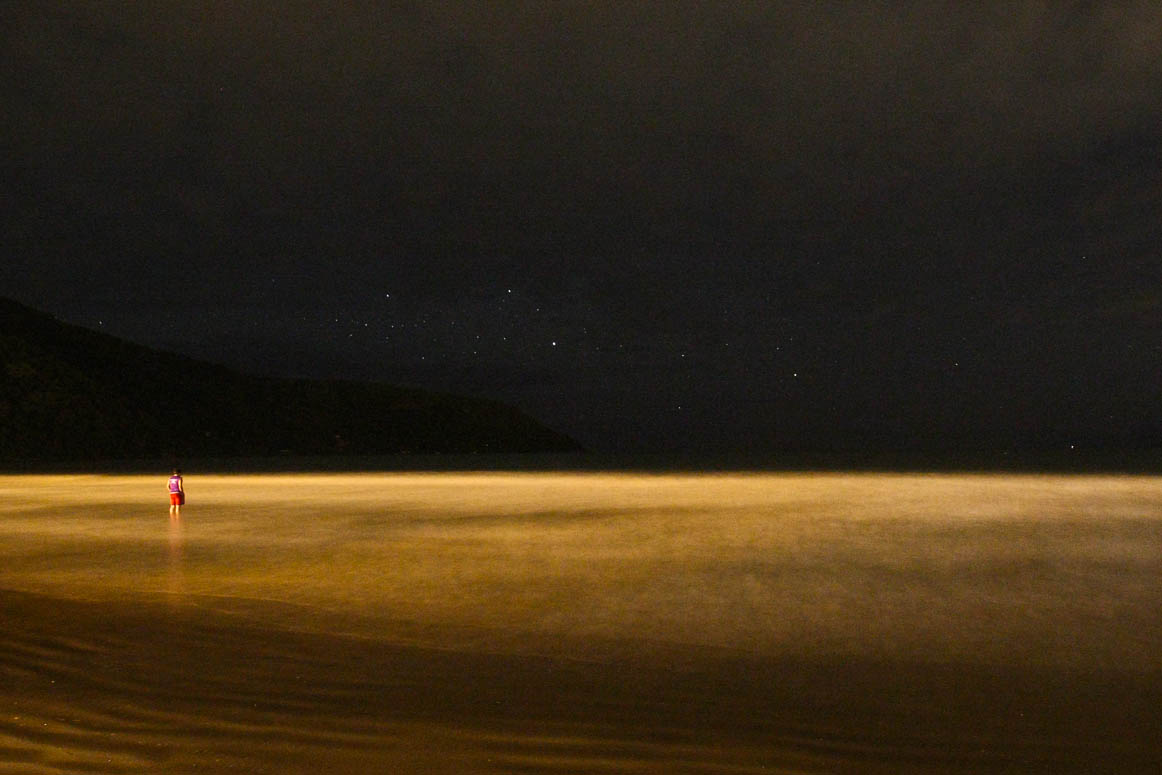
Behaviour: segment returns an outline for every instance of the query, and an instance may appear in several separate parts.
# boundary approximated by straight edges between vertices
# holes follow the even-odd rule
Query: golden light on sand
[[[99,772],[157,768],[167,771],[353,771],[502,772],[516,769],[602,771],[900,771],[1086,771],[1084,764],[1120,762],[1132,769],[1158,760],[1162,590],[1162,481],[1152,477],[796,474],[676,475],[489,473],[187,476],[188,505],[177,522],[168,518],[163,476],[0,476],[0,599],[3,603],[3,669],[12,682],[0,694],[12,717],[0,726],[0,760],[34,773],[75,766]]]

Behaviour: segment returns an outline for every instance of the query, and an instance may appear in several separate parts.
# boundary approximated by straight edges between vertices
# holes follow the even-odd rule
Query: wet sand
[[[646,475],[484,473],[210,476],[187,472],[188,503],[179,522],[168,517],[164,476],[0,476],[0,773],[94,772],[463,773],[517,772],[888,773],[1159,772],[1162,763],[1162,480],[1151,477],[832,474]]]

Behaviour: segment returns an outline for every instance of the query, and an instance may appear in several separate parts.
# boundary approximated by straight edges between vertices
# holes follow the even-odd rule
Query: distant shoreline
[[[1162,474],[1162,449],[1158,450],[1033,451],[1007,452],[974,451],[962,454],[912,452],[774,452],[766,454],[591,453],[587,452],[486,454],[303,455],[75,460],[0,460],[0,474],[45,474],[154,473],[178,466],[190,472],[220,473],[395,472],[456,472],[460,471],[684,473],[847,471],[877,473],[1087,473]]]

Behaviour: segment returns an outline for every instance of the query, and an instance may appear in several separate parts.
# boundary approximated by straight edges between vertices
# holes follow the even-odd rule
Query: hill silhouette
[[[168,352],[158,351],[60,321],[11,300],[0,298],[0,460],[76,460],[181,456],[216,456],[431,453],[502,453],[568,451],[580,449],[575,441],[551,430],[513,408],[494,401],[415,390],[379,383],[279,379],[254,376]]]

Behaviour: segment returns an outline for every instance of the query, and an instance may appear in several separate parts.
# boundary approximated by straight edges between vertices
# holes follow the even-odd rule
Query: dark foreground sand
[[[190,501],[180,522],[169,521],[162,476],[0,476],[0,772],[545,773],[616,772],[1127,773],[1162,772],[1162,480],[1146,477],[791,475],[644,476],[525,474],[201,476],[187,476]]]

